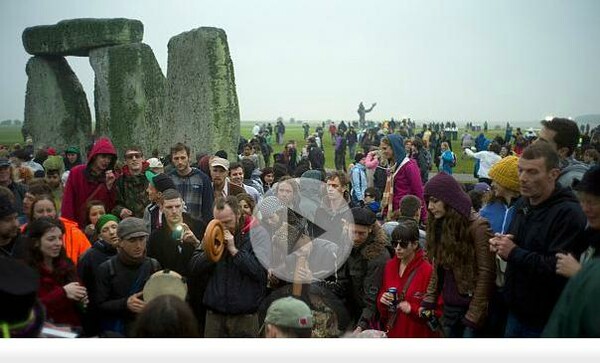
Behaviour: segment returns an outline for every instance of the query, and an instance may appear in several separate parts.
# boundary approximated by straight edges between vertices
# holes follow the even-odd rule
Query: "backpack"
[[[457,164],[457,159],[455,153],[451,152],[453,160],[452,159],[452,163],[451,161],[450,164],[451,167],[455,167]]]

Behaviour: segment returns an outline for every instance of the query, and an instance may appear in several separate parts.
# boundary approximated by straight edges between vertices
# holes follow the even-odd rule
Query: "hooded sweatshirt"
[[[84,230],[86,221],[86,205],[88,201],[94,200],[98,200],[103,202],[107,211],[113,209],[115,205],[116,195],[114,184],[111,190],[107,189],[104,172],[97,176],[92,175],[92,171],[91,166],[97,155],[102,154],[109,154],[114,156],[107,170],[113,170],[117,157],[116,150],[109,139],[103,137],[96,141],[89,155],[87,165],[77,165],[71,169],[64,191],[61,209],[61,216],[74,221],[78,223],[80,229]]]
[[[420,174],[420,170],[415,160],[407,157],[404,147],[403,138],[399,135],[395,134],[387,135],[394,152],[395,160],[389,162],[396,165],[389,171],[394,175],[393,180],[393,200],[392,198],[393,211],[399,210],[401,198],[407,195],[413,195],[418,197],[421,201],[421,220],[426,221],[426,209],[423,191],[423,186]]]
[[[528,199],[523,198],[515,204],[516,211],[509,229],[509,233],[515,236],[514,242],[517,246],[510,252],[507,261],[505,289],[506,297],[509,308],[522,323],[541,328],[545,325],[567,281],[565,277],[556,274],[556,252],[570,252],[579,253],[585,249],[585,241],[578,239],[579,233],[586,227],[586,218],[573,192],[563,188],[557,183],[554,192],[547,200],[535,206],[530,205]]]

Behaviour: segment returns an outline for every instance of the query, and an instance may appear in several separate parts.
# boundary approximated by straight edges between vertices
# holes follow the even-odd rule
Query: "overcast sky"
[[[2,52],[0,59],[0,119],[22,119],[27,78],[24,69],[29,56],[24,50],[21,39],[22,32],[28,26],[52,24],[64,19],[84,17],[122,17],[138,19],[144,23],[144,42],[150,45],[165,75],[167,70],[167,42],[173,36],[201,26],[214,26],[226,30],[233,62],[242,120],[272,120],[279,116],[303,120],[356,119],[358,102],[378,104],[368,118],[378,120],[408,116],[417,119],[489,120],[500,121],[540,120],[547,115],[575,116],[600,112],[600,0],[539,1],[527,0],[470,1],[326,0],[154,1],[8,0],[0,2],[0,41]],[[93,72],[87,58],[68,57],[68,61],[82,82],[93,110]]]

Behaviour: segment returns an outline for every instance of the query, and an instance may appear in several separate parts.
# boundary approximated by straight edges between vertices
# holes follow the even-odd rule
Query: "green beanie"
[[[119,218],[112,214],[103,214],[98,220],[95,227],[98,234],[106,223],[110,221],[115,221],[113,222],[119,223],[120,222]]]
[[[65,153],[79,154],[80,152],[79,148],[74,146],[70,146],[72,147],[68,147],[65,151]]]

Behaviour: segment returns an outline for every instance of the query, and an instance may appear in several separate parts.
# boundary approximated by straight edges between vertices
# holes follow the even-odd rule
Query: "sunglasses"
[[[395,249],[399,247],[403,248],[401,249],[406,249],[409,245],[411,243],[410,241],[402,240],[392,240],[392,245]]]
[[[373,198],[373,195],[367,194],[366,194],[363,196]]]

